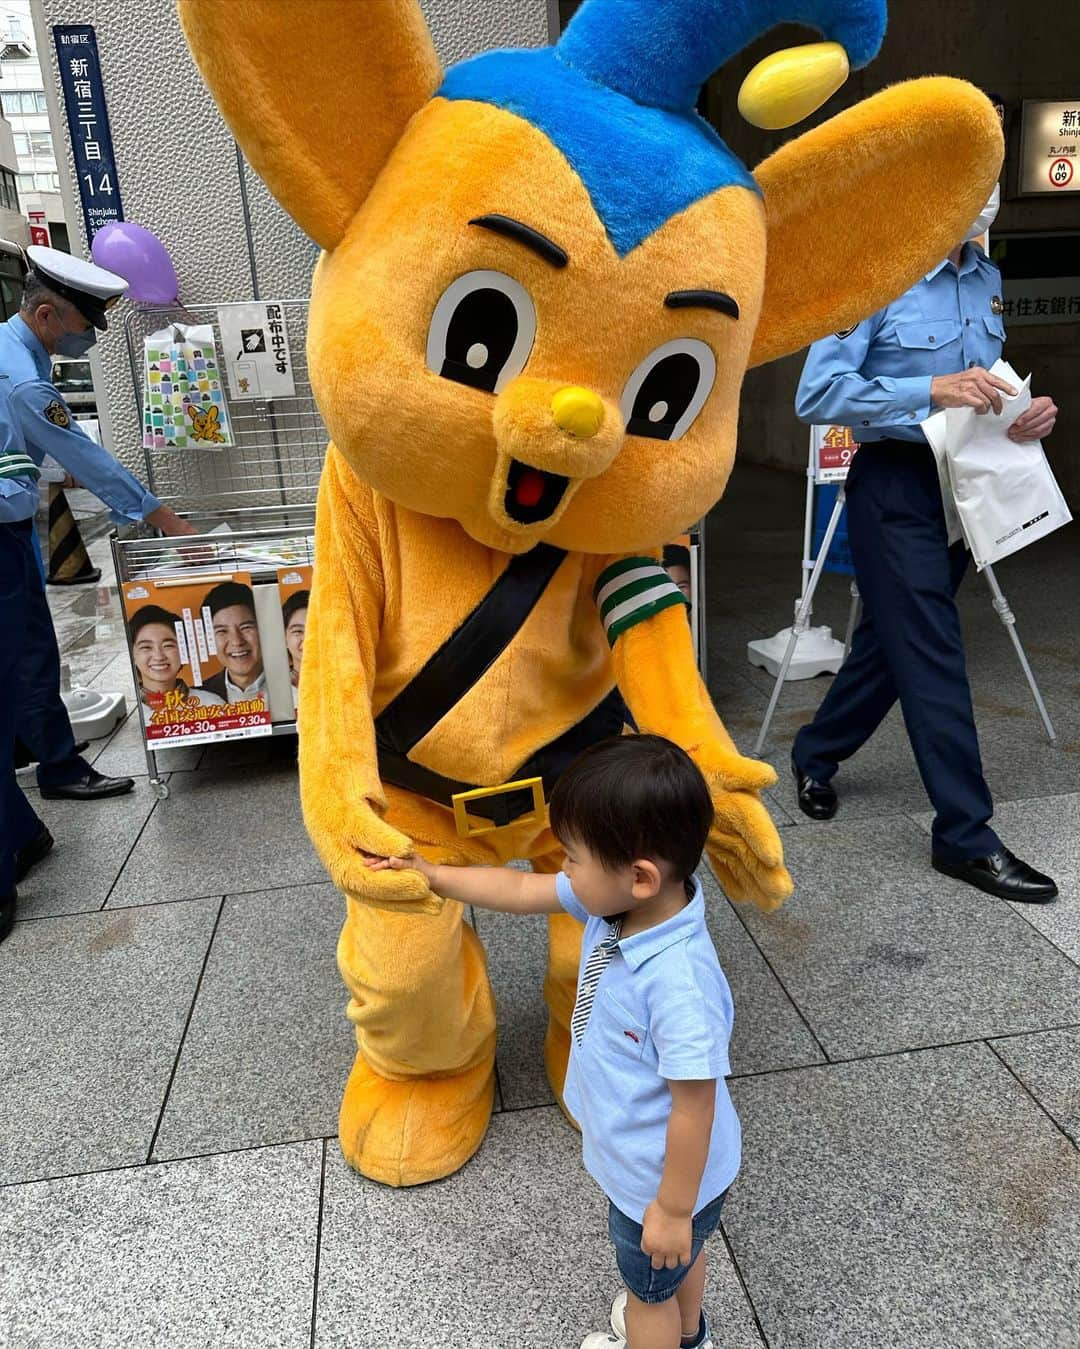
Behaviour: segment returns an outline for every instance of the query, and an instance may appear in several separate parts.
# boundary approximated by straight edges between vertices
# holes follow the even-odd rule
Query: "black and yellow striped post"
[[[48,531],[49,539],[49,564],[47,582],[51,585],[71,585],[95,582],[101,578],[101,571],[92,565],[64,491],[58,484],[52,483],[49,489]]]

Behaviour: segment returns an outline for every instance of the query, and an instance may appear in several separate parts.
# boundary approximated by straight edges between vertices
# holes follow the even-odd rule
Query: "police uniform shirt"
[[[1000,357],[1005,338],[1002,310],[1000,273],[978,245],[966,243],[958,269],[946,259],[899,299],[849,330],[826,337],[811,346],[795,398],[798,418],[811,424],[849,426],[860,444],[892,438],[926,443],[920,424],[932,414],[930,391],[932,378],[977,366],[989,369]]]
[[[11,524],[33,518],[38,504],[38,471],[35,461],[28,455],[24,441],[16,423],[10,400],[11,384],[7,377],[0,373],[0,524]]]
[[[115,524],[141,520],[161,506],[159,500],[114,458],[80,429],[66,404],[50,381],[52,361],[39,339],[18,314],[0,326],[0,369],[10,380],[10,409],[29,455],[39,467],[47,454],[53,456],[76,480],[110,507]]]

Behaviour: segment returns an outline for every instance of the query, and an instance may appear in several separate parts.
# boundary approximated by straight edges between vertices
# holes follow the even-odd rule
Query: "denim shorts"
[[[670,1268],[652,1269],[651,1257],[641,1250],[642,1225],[632,1220],[609,1201],[609,1234],[615,1246],[618,1269],[627,1288],[642,1303],[661,1303],[673,1297],[700,1253],[705,1240],[714,1233],[719,1224],[726,1191],[693,1215],[692,1223],[691,1264]]]

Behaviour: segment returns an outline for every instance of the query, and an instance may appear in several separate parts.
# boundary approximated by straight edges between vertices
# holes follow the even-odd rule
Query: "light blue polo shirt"
[[[717,1079],[716,1107],[709,1153],[694,1213],[726,1191],[739,1170],[742,1131],[724,1079],[730,1071],[728,1051],[734,1016],[732,997],[705,923],[704,896],[696,879],[694,897],[682,911],[658,926],[620,940],[600,978],[582,1044],[572,1043],[564,1096],[566,1107],[582,1128],[584,1165],[617,1208],[639,1224],[648,1205],[656,1198],[662,1175],[671,1102],[667,1080]],[[559,873],[556,893],[563,908],[585,925],[579,983],[589,954],[610,930],[606,919],[590,916],[574,894],[568,876]]]

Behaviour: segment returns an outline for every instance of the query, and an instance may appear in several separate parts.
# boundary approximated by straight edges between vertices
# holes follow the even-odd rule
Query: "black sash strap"
[[[375,727],[378,740],[401,755],[407,754],[463,698],[512,641],[535,606],[566,555],[565,551],[542,543],[526,553],[515,556],[480,603],[417,674],[377,717]]]
[[[419,794],[449,808],[456,793],[473,790],[475,785],[446,778],[408,758],[408,754],[467,693],[513,641],[565,557],[566,551],[543,544],[513,558],[487,595],[410,682],[374,720],[382,781]],[[546,795],[569,762],[591,744],[620,732],[628,714],[618,690],[613,690],[588,715],[535,754],[512,775],[516,779],[542,777]],[[502,827],[533,809],[529,791],[518,791],[471,802],[468,810]]]

